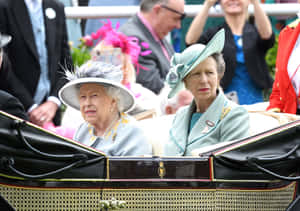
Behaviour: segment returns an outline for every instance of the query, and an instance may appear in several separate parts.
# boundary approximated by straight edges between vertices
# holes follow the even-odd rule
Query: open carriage
[[[60,137],[0,111],[0,195],[14,210],[105,210],[111,208],[120,208],[120,210],[205,210],[210,211],[228,210],[232,211],[251,210],[259,211],[294,210],[291,205],[297,194],[297,184],[299,168],[300,124],[298,120],[252,136],[242,140],[234,141],[208,149],[197,152],[196,156],[190,157],[164,157],[160,156],[144,157],[108,157],[102,153],[73,141]]]

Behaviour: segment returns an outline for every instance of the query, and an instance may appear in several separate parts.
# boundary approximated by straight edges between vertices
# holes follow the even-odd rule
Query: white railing
[[[65,7],[65,11],[67,18],[78,18],[82,19],[101,18],[119,18],[130,17],[136,13],[139,9],[139,6],[105,6],[101,7]],[[270,16],[292,16],[296,14],[300,11],[300,4],[262,4],[264,11]],[[185,9],[187,16],[192,17],[196,15],[202,6],[203,5],[185,5]],[[210,9],[209,16],[213,17],[217,17],[222,16],[222,11],[219,5]],[[253,12],[253,8],[251,4],[249,7],[249,13],[252,14]]]

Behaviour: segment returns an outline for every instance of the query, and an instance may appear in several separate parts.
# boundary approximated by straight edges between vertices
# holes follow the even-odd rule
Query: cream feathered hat
[[[80,87],[82,84],[93,83],[97,83],[104,86],[110,86],[114,87],[119,90],[119,103],[121,108],[121,112],[127,112],[131,110],[135,105],[135,99],[132,93],[125,87],[121,83],[123,73],[120,66],[116,66],[109,63],[102,62],[98,61],[89,61],[78,68],[73,72],[67,70],[65,74],[69,82],[62,87],[59,92],[59,97],[63,103],[74,108],[78,110],[80,109],[79,100],[78,96]]]

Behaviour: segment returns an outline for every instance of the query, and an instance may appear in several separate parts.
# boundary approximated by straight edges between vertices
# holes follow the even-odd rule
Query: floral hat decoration
[[[129,90],[121,84],[123,73],[120,66],[116,66],[109,63],[102,62],[98,61],[88,61],[73,72],[73,71],[66,70],[65,72],[66,78],[70,81],[62,87],[59,92],[59,97],[63,103],[73,108],[78,110],[80,109],[79,100],[79,89],[82,84],[92,83],[96,83],[105,86],[105,87],[110,86],[114,87],[119,90],[119,102],[118,102],[122,112],[127,112],[131,110],[135,105],[135,98],[130,90]]]
[[[224,28],[216,33],[213,38],[209,41],[207,45],[199,44],[194,44],[187,48],[181,53],[175,53],[171,59],[171,67],[169,72],[166,78],[166,81],[169,85],[171,89],[168,95],[168,98],[172,98],[177,92],[184,88],[183,79],[200,63],[208,57],[215,53],[221,53],[224,46],[225,36]]]
[[[93,40],[95,40],[99,43],[100,42],[104,42],[104,44],[113,46],[115,48],[120,48],[122,53],[123,53],[130,56],[132,62],[135,66],[137,70],[137,75],[139,71],[139,68],[146,69],[140,65],[139,66],[138,60],[139,56],[144,56],[150,54],[151,54],[152,50],[146,50],[142,52],[141,47],[141,46],[145,49],[149,49],[149,44],[145,42],[141,42],[139,45],[139,39],[135,37],[131,37],[127,36],[121,32],[118,31],[119,26],[119,22],[114,30],[114,28],[113,28],[110,20],[108,19],[106,23],[104,21],[102,27],[98,29],[95,33],[92,33],[84,38],[89,45],[93,46]],[[93,55],[96,56],[98,55]]]

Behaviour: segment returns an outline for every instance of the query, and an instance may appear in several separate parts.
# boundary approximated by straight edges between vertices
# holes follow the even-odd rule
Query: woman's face
[[[234,15],[238,15],[242,14],[246,12],[247,13],[249,2],[250,4],[249,0],[221,0],[220,2],[222,9],[223,10],[225,14]]]
[[[109,119],[111,115],[111,107],[112,109],[116,105],[116,101],[111,97],[107,95],[106,90],[104,87],[98,84],[91,83],[89,84],[85,84],[81,85],[79,92],[79,98],[80,110],[84,120],[94,126],[98,124],[99,123],[103,123]]]
[[[98,44],[92,49],[91,56],[93,61],[101,61],[114,64],[115,66],[121,65],[123,66],[125,61],[124,61],[125,59],[122,52],[120,48],[115,48],[111,45],[107,45],[103,43],[103,41]]]
[[[121,49],[119,48],[114,48],[113,46],[104,44],[105,43],[101,42],[97,45],[96,45],[94,49],[92,50],[91,55],[93,61],[101,61],[113,64],[117,66],[120,65],[122,66],[123,74],[123,79],[121,83],[126,86],[128,83],[135,82],[135,71],[133,65],[131,64],[131,60],[129,55],[122,53]]]
[[[217,88],[219,84],[219,79],[217,71],[217,64],[215,60],[210,56],[200,63],[184,78],[184,82],[187,89],[190,90],[193,95],[196,102],[205,102],[205,103],[210,105],[216,97],[217,95]]]

